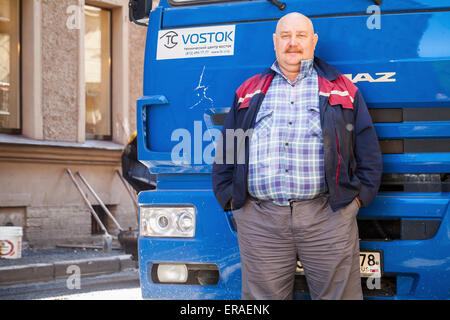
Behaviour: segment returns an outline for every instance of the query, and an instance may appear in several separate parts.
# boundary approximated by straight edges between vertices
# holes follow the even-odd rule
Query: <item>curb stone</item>
[[[7,286],[0,286],[0,300],[33,300],[37,299],[82,293],[91,292],[92,288],[102,287],[110,285],[114,287],[126,285],[126,286],[139,287],[139,272],[135,269],[112,274],[108,274],[92,277],[86,277],[81,279],[81,288],[74,290],[68,290],[66,279],[61,279],[48,282],[36,282],[28,284],[19,284]]]
[[[72,265],[80,266],[80,276],[85,277],[90,277],[107,274],[117,273],[126,270],[137,268],[137,263],[131,259],[131,255],[119,255],[121,256],[90,258],[65,261],[60,261],[52,263],[40,263],[27,265],[17,266],[0,267],[0,286],[50,281],[66,278],[72,274],[67,272],[67,268]]]

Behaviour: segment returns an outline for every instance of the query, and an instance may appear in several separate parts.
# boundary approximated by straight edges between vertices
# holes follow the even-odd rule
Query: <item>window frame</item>
[[[88,133],[86,127],[87,125],[85,116],[84,122],[85,140],[98,140],[113,141],[113,69],[114,65],[113,60],[114,59],[113,54],[113,8],[103,7],[99,5],[86,2],[85,6],[95,7],[96,8],[110,12],[109,13],[109,54],[110,58],[109,73],[109,116],[109,134],[105,135],[99,134]],[[86,87],[84,94],[86,98]],[[83,14],[83,19],[87,18]],[[86,63],[85,55],[84,57],[84,62]],[[85,78],[84,80],[85,84],[87,83]]]
[[[23,19],[22,8],[23,8],[22,4],[22,0],[17,0],[18,9],[17,12],[17,34],[18,44],[19,48],[17,56],[17,71],[16,69],[17,77],[17,104],[18,120],[18,124],[19,128],[6,128],[0,127],[0,133],[10,134],[17,135],[22,135],[23,124],[22,93],[23,95],[22,88],[22,55],[23,57],[22,50],[23,44],[22,42],[23,38],[22,34],[23,30],[22,25]]]

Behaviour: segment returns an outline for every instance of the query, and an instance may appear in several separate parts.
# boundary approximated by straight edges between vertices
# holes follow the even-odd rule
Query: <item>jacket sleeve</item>
[[[230,201],[232,198],[232,191],[234,167],[234,157],[233,146],[226,146],[226,129],[235,129],[236,110],[238,102],[238,98],[235,94],[233,105],[224,122],[222,129],[222,135],[216,150],[215,159],[212,170],[212,180],[213,190],[216,198],[223,210],[227,211],[231,210]]]
[[[382,174],[382,156],[377,136],[367,106],[359,89],[355,95],[354,105],[356,110],[355,115],[355,154],[357,165],[356,175],[360,180],[362,184],[359,196],[363,207],[368,206],[374,199],[380,186]]]

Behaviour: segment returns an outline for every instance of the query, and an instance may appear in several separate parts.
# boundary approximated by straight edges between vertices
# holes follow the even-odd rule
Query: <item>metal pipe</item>
[[[103,231],[104,231],[105,235],[109,235],[106,228],[105,227],[99,218],[97,214],[87,198],[80,186],[73,175],[70,169],[67,168],[66,170],[76,187],[80,193],[85,203],[88,207],[90,211],[90,212],[96,221],[100,226]]]
[[[125,180],[119,171],[120,170],[116,170],[116,172],[119,177],[123,183],[133,201],[133,202],[135,205],[137,221],[139,222],[139,208],[138,203],[135,197],[135,195],[133,195],[131,188],[130,188],[128,183]]]
[[[111,213],[104,203],[96,193],[86,180],[83,175],[79,172],[77,172],[77,174],[85,185],[94,196],[104,210],[106,214],[110,217],[119,229],[121,231],[123,231],[122,227],[120,225]]]

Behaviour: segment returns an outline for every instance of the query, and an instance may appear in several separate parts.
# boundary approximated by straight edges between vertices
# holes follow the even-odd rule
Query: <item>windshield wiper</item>
[[[286,3],[278,1],[279,0],[267,0],[277,6],[281,11],[285,10],[286,8]],[[376,5],[380,6],[382,4],[383,0],[372,0]]]
[[[278,1],[279,0],[267,0],[277,6],[281,11],[285,10],[286,8],[286,3]]]

